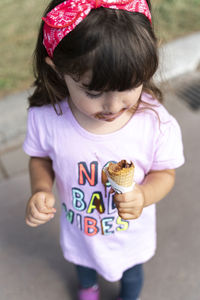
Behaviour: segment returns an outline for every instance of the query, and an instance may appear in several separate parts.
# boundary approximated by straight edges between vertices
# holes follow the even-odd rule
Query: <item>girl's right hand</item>
[[[52,193],[44,192],[36,192],[29,200],[26,209],[26,216],[25,221],[26,219],[26,224],[32,227],[36,227],[47,222],[54,217],[55,212],[56,214],[56,209],[53,207],[55,203],[55,199],[53,194]]]

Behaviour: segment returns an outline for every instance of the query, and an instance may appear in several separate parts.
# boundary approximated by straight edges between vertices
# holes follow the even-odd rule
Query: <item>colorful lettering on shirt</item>
[[[91,186],[95,186],[97,184],[98,180],[98,162],[94,161],[90,163],[90,171],[89,171],[87,166],[85,162],[79,162],[78,165],[78,181],[79,185],[85,185],[87,180],[90,185]]]
[[[124,231],[128,229],[129,227],[129,221],[123,220],[119,217],[115,220],[115,217],[105,217],[101,219],[100,214],[95,218],[95,217],[85,216],[75,212],[70,209],[68,210],[65,203],[63,203],[62,206],[64,210],[65,214],[66,220],[72,224],[74,223],[74,220],[76,220],[76,226],[87,235],[92,237],[100,232],[104,235],[108,235],[113,234],[117,231]],[[102,231],[99,230],[99,228],[102,228]],[[120,226],[115,226],[118,225]]]
[[[116,206],[114,202],[114,194],[112,194],[108,193],[108,214],[112,214],[115,213],[116,209]]]
[[[129,225],[129,221],[121,219],[121,217],[118,217],[117,220],[117,224],[120,225],[116,230],[119,231],[124,231],[128,229]]]
[[[99,230],[97,226],[96,227],[97,223],[96,219],[89,217],[85,217],[84,220],[84,230],[85,234],[89,236],[93,236],[97,234]]]
[[[87,166],[86,162],[78,162],[78,183],[79,187],[72,187],[72,207],[74,211],[72,209],[68,209],[65,203],[61,204],[64,210],[66,220],[72,224],[74,223],[78,227],[80,231],[84,232],[88,236],[94,236],[97,234],[110,235],[115,233],[115,231],[126,231],[129,227],[129,222],[121,219],[120,217],[116,217],[116,213],[117,209],[114,202],[114,194],[107,193],[103,196],[101,191],[91,191],[91,197],[86,199],[84,191],[80,189],[80,186],[84,185],[88,182],[91,187],[90,188],[95,186],[98,182],[98,161],[94,161],[90,163],[90,167]],[[102,214],[106,212],[106,215]]]
[[[77,188],[72,188],[72,195],[73,207],[77,210],[81,211],[85,210],[86,206],[86,204],[84,200],[84,192],[81,190]]]
[[[72,224],[74,220],[74,212],[70,209],[71,210],[67,210],[66,204],[63,203],[62,205],[63,205],[66,215],[65,215],[67,220]]]
[[[102,193],[100,192],[94,192],[92,195],[88,208],[87,213],[93,213],[94,209],[96,209],[99,213],[103,213],[105,210],[104,204],[103,201]]]
[[[79,214],[77,214],[76,217],[76,224],[80,231],[82,231],[82,216]]]
[[[113,223],[114,217],[110,217],[106,218],[103,218],[101,221],[103,229],[103,234],[105,235],[109,235],[114,233],[114,230],[111,231],[110,229],[113,227]]]

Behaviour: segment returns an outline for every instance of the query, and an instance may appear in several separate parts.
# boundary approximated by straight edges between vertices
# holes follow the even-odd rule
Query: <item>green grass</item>
[[[0,53],[1,60],[0,61],[0,97],[6,94],[27,88],[33,80],[31,66],[32,53],[35,45],[36,37],[41,15],[48,2],[47,0],[0,0],[0,38],[1,42]]]
[[[152,0],[154,16],[154,20],[155,28],[157,35],[160,39],[162,43],[167,42],[176,38],[184,36],[194,32],[200,31],[200,0]]]
[[[41,16],[49,0],[0,0],[0,38],[1,42],[0,53],[0,98],[7,94],[22,90],[29,88],[33,80],[32,69],[31,63],[33,50],[35,45],[38,28]],[[159,39],[164,43],[176,38],[189,34],[196,31],[200,31],[200,19],[199,15],[200,9],[200,0],[152,0],[155,29]]]

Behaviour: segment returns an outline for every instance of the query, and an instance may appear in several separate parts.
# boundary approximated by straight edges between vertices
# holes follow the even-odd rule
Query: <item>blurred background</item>
[[[0,0],[0,39],[1,43],[0,50],[0,99],[6,95],[18,91],[22,91],[30,87],[33,81],[32,68],[32,55],[35,44],[38,28],[43,12],[49,1],[45,0]],[[154,24],[158,38],[161,44],[166,43],[172,40],[189,34],[198,31],[200,27],[200,0],[152,0],[153,10],[153,14],[155,18],[155,22]]]

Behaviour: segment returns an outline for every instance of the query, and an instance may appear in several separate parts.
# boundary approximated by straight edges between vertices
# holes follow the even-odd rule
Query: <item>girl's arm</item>
[[[30,159],[29,166],[31,186],[32,195],[28,202],[26,209],[26,223],[30,226],[35,227],[45,223],[55,216],[53,215],[56,211],[54,207],[55,201],[54,195],[52,194],[52,190],[54,179],[54,173],[52,167],[52,163],[49,158],[45,158],[31,157]]]
[[[54,180],[54,173],[52,167],[52,161],[48,158],[31,157],[29,163],[29,168],[31,184],[31,190],[33,195],[37,192],[42,191],[51,192]]]
[[[170,192],[174,185],[175,181],[175,170],[167,169],[169,170],[156,171],[152,171],[146,176],[144,181],[142,185],[139,187],[142,189],[144,196],[144,207],[158,202],[162,199]]]
[[[158,202],[166,196],[170,191],[174,185],[175,179],[175,170],[167,169],[168,170],[156,171],[152,171],[146,176],[144,181],[142,185],[136,184],[133,191],[128,193],[120,194],[115,194],[114,198],[116,206],[118,210],[119,216],[124,219],[136,219],[141,215],[143,208],[152,204]]]

